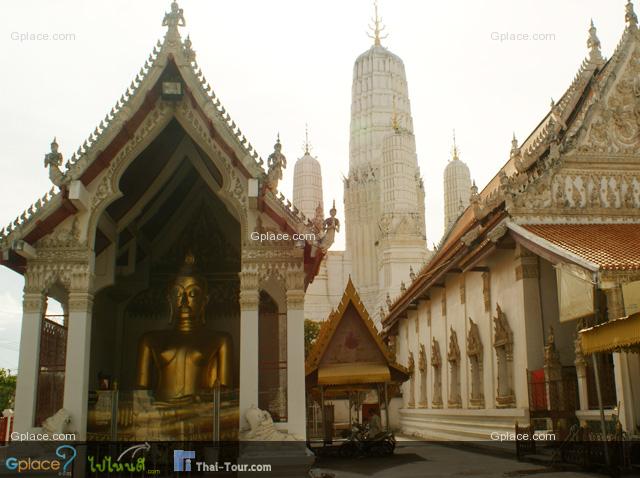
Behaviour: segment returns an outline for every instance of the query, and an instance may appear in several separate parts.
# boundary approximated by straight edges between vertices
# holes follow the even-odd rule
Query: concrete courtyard
[[[332,474],[337,478],[352,478],[369,477],[384,478],[389,477],[400,478],[449,477],[514,477],[539,475],[545,478],[571,478],[588,477],[593,478],[607,476],[603,474],[554,470],[541,465],[518,461],[514,458],[497,456],[496,454],[483,452],[477,449],[469,450],[431,443],[399,441],[394,456],[378,458],[343,459],[326,457],[317,459],[313,472],[319,477],[324,473]]]

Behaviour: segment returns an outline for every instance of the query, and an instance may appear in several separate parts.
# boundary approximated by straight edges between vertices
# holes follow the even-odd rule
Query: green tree
[[[306,359],[313,345],[319,334],[320,329],[321,325],[320,323],[309,319],[305,319],[304,324],[304,335],[305,355],[305,359]]]
[[[5,409],[9,408],[13,408],[14,399],[15,395],[16,381],[16,375],[11,375],[10,370],[2,368],[0,368],[0,412]]]

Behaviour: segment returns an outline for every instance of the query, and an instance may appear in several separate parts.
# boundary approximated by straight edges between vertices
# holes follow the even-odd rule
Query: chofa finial
[[[627,27],[631,29],[637,29],[637,21],[638,23],[637,17],[634,11],[634,7],[632,1],[628,0],[628,1],[625,7],[625,22],[627,23]]]
[[[163,21],[162,26],[167,26],[169,30],[175,29],[179,26],[186,26],[183,9],[179,7],[178,3],[174,0],[171,4],[171,8],[169,12],[165,13]]]
[[[601,45],[600,41],[597,36],[597,30],[594,23],[591,19],[589,31],[589,36],[587,42],[587,46],[589,49],[589,58],[591,62],[599,63],[603,61],[603,58],[601,52]]]
[[[372,17],[373,25],[369,25],[369,29],[373,32],[373,35],[369,34],[367,35],[374,40],[374,46],[381,46],[381,39],[384,39],[388,37],[388,35],[380,36],[386,26],[382,25],[382,18],[378,14],[378,4],[377,0],[374,0],[374,19]]]

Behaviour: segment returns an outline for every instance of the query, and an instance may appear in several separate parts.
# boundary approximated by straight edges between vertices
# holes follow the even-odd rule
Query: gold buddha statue
[[[171,308],[171,321],[174,329],[146,332],[139,341],[136,385],[138,389],[154,389],[156,401],[168,404],[186,403],[196,401],[203,395],[211,394],[215,385],[232,387],[232,343],[229,334],[209,330],[205,328],[205,310],[209,299],[207,280],[195,273],[195,260],[192,254],[188,254],[182,267],[173,283],[169,288],[168,297]]]
[[[171,329],[157,330],[145,333],[139,341],[136,380],[137,396],[134,400],[130,425],[134,426],[136,437],[142,439],[211,439],[214,412],[213,399],[215,389],[232,388],[232,341],[228,334],[205,329],[205,311],[209,298],[207,280],[195,272],[195,258],[189,252],[177,276],[168,290]],[[218,422],[237,421],[237,411],[233,411],[231,418],[223,410]]]

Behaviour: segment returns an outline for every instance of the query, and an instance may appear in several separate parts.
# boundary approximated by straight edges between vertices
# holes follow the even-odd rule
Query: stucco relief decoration
[[[415,407],[415,364],[413,352],[409,352],[408,363],[407,368],[410,374],[409,391],[409,397],[407,403],[407,407],[411,408]]]
[[[36,257],[28,260],[25,275],[25,301],[24,305],[25,311],[40,308],[40,303],[55,285],[63,286],[65,297],[54,297],[62,301],[68,300],[67,305],[73,309],[83,305],[78,303],[77,293],[88,294],[83,300],[84,305],[89,301],[92,287],[89,257],[90,253],[85,240],[81,240],[81,235],[77,218],[65,222],[49,234],[40,239],[35,245],[37,253]],[[74,297],[69,296],[73,293]]]
[[[545,368],[554,368],[561,367],[560,359],[559,354],[555,345],[555,335],[553,326],[550,326],[544,351],[544,364]]]
[[[585,174],[575,171],[567,170],[561,175],[556,175],[553,185],[555,208],[587,209],[591,211],[602,208],[619,209],[635,209],[640,202],[638,200],[638,190],[640,186],[640,179],[631,172],[621,172],[613,175],[611,171],[592,174]]]
[[[450,367],[450,386],[448,403],[449,407],[456,408],[461,406],[460,381],[460,349],[458,344],[457,333],[453,328],[450,328],[450,336],[447,357]]]
[[[447,312],[446,295],[446,289],[442,289],[441,300],[441,312],[442,316],[446,316]]]
[[[494,327],[493,346],[496,352],[497,368],[497,382],[496,405],[498,408],[515,407],[515,398],[513,390],[513,334],[508,322],[506,315],[498,304],[496,307],[496,314],[493,318]]]
[[[473,407],[484,407],[483,376],[482,377],[483,363],[483,348],[478,325],[469,317],[469,331],[467,337],[467,354],[469,358],[471,367],[471,386],[470,405]]]
[[[134,135],[124,146],[110,163],[105,173],[104,173],[92,198],[91,205],[92,212],[96,210],[104,205],[108,198],[112,197],[119,191],[118,184],[120,178],[129,161],[134,159],[137,148],[143,147],[148,137],[162,124],[168,119],[170,112],[163,102],[158,102],[156,108],[148,114],[141,126],[137,129]],[[78,165],[82,164],[78,161]]]
[[[420,378],[420,388],[419,401],[418,406],[424,409],[427,405],[427,361],[426,352],[424,344],[420,344],[419,353],[419,357],[418,366]]]
[[[617,81],[608,97],[593,105],[594,113],[594,118],[588,130],[584,143],[580,146],[580,150],[586,152],[622,154],[637,154],[640,150],[640,52],[636,48],[632,53],[623,74]]]
[[[441,408],[443,403],[442,398],[442,390],[441,353],[438,341],[433,337],[431,347],[431,365],[433,368],[433,391],[432,406],[435,408]]]
[[[483,299],[484,307],[485,312],[489,312],[491,308],[491,300],[490,277],[490,272],[482,272],[483,295]]]
[[[426,353],[425,348],[423,344],[420,345],[419,358],[418,367],[421,372],[426,370],[427,364]]]

